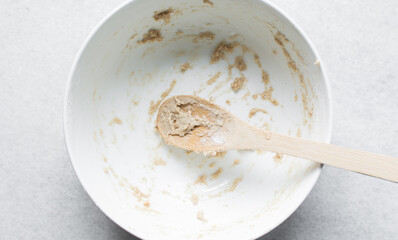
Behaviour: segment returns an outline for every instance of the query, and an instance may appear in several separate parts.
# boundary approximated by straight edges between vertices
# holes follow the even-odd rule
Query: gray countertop
[[[64,141],[62,117],[63,99],[68,72],[80,46],[94,26],[107,14],[123,1],[88,0],[80,1],[25,1],[1,0],[0,5],[0,142],[0,204],[1,208],[0,239],[135,239],[106,217],[94,204],[81,186],[71,167]],[[308,35],[318,50],[327,68],[333,94],[334,116],[332,143],[340,145],[390,155],[398,156],[398,36],[398,0],[373,1],[367,0],[344,1],[290,0],[273,0],[276,4],[294,19]],[[398,184],[392,183],[326,166],[316,186],[300,208],[286,221],[262,239],[398,239]]]

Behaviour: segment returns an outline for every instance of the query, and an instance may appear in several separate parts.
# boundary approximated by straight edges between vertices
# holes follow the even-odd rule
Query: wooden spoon
[[[235,149],[236,150],[251,149],[266,150],[293,156],[314,161],[336,167],[372,176],[395,182],[398,182],[398,158],[372,153],[360,151],[324,143],[283,135],[258,128],[250,125],[234,116],[230,113],[218,106],[198,97],[186,95],[172,97],[166,100],[160,107],[157,118],[156,123],[159,132],[165,143],[196,152],[213,153]]]

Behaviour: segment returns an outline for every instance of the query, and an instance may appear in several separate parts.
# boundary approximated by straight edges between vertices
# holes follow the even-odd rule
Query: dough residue
[[[161,11],[155,11],[155,13],[153,17],[155,21],[163,20],[165,23],[166,24],[170,22],[171,15],[174,11],[174,9],[170,8],[169,9]]]
[[[219,71],[217,74],[210,78],[207,82],[208,85],[210,85],[216,81],[219,77],[221,73]]]
[[[219,158],[224,158],[224,156],[225,156],[227,152],[225,151],[221,152],[218,152],[213,156]]]
[[[143,199],[141,198],[147,198],[150,196],[146,194],[145,194],[139,189],[138,188],[131,185],[129,185],[130,190],[131,190],[133,195],[140,201]]]
[[[163,35],[162,37],[161,33],[159,29],[151,29],[146,33],[144,34],[142,39],[136,42],[139,44],[151,43],[157,41],[159,42],[163,40]]]
[[[122,125],[122,122],[120,118],[116,117],[115,116],[113,120],[109,122],[109,126],[116,125],[114,124],[121,125]]]
[[[213,53],[210,60],[210,64],[212,64],[217,62],[220,60],[225,58],[225,53],[232,52],[233,50],[237,45],[236,43],[227,43],[224,41],[222,41],[216,48]]]
[[[161,158],[156,158],[153,163],[155,166],[164,166],[168,163],[166,162]]]
[[[183,64],[181,66],[180,64],[180,69],[182,73],[186,72],[187,70],[192,68],[192,67],[189,62],[187,62]]]
[[[198,38],[194,38],[196,39],[205,40],[203,39],[210,40],[214,40],[215,36],[215,33],[208,31],[204,32],[200,32],[197,37]]]
[[[256,54],[254,54],[254,60],[257,65],[260,69],[262,69],[262,65],[260,61],[259,56]]]
[[[242,181],[242,177],[239,177],[235,179],[232,185],[229,189],[229,191],[234,191],[239,183]]]
[[[150,202],[149,201],[145,201],[143,204],[144,207],[149,208],[150,206]]]
[[[150,115],[153,115],[158,109],[161,103],[170,93],[173,89],[176,83],[176,80],[173,80],[171,83],[169,88],[161,94],[161,98],[157,101],[156,102],[152,101],[151,100],[149,111],[148,111]]]
[[[245,62],[243,57],[241,56],[237,56],[235,59],[235,67],[240,71],[245,71],[247,68],[247,66]]]
[[[276,100],[272,98],[272,94],[274,90],[272,86],[269,86],[270,82],[269,75],[266,71],[262,70],[262,82],[264,83],[265,87],[265,89],[263,93],[261,93],[253,95],[253,99],[257,99],[257,96],[260,96],[263,100],[267,100],[271,102],[273,105],[278,106],[279,104],[280,103]]]
[[[304,63],[304,60],[298,51],[292,43],[288,40],[284,34],[279,31],[274,34],[274,41],[278,44],[282,51],[285,57],[288,62],[288,66],[291,72],[297,76],[299,80],[301,88],[301,93],[302,101],[304,109],[304,113],[307,117],[312,118],[313,110],[313,103],[312,105],[309,99],[309,95],[310,91],[314,97],[313,89],[309,81],[305,82],[304,75],[302,72],[297,66],[296,62],[292,58],[290,54],[287,50],[285,44],[289,43],[292,46],[293,50],[296,54],[300,61]],[[308,123],[308,119],[304,119],[304,124]]]
[[[203,3],[211,5],[214,5],[212,4],[214,3],[209,0],[203,0]]]
[[[214,108],[207,106],[203,103],[197,102],[197,100],[189,97],[180,96],[176,96],[169,99],[166,103],[162,105],[162,108],[158,115],[157,125],[159,129],[162,129],[162,136],[167,143],[168,139],[173,136],[182,137],[192,133],[196,128],[199,128],[196,134],[201,137],[201,143],[223,144],[225,141],[225,134],[223,126],[226,121],[223,110]]]
[[[269,114],[268,113],[266,110],[258,108],[252,108],[249,113],[249,118],[252,118],[257,112],[261,112],[265,114]]]
[[[240,164],[240,159],[239,161],[238,159],[234,161],[232,166],[236,166],[236,165]]]
[[[244,76],[239,77],[235,78],[234,82],[231,83],[231,87],[234,92],[237,92],[247,80]]]
[[[202,175],[198,177],[198,179],[193,183],[195,184],[202,183],[203,184],[207,184],[206,178],[207,179],[206,175]]]
[[[219,177],[223,171],[223,170],[224,169],[220,168],[215,172],[211,175],[212,180],[213,179],[215,179]]]
[[[273,158],[275,162],[280,162],[282,160],[283,156],[283,154],[278,153],[277,152]]]

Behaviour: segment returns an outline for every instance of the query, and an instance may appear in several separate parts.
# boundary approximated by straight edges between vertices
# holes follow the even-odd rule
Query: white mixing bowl
[[[300,29],[271,3],[258,0],[214,0],[210,1],[192,0],[135,0],[124,4],[106,18],[92,33],[82,48],[73,66],[68,83],[65,105],[65,133],[68,150],[76,173],[87,192],[102,211],[124,229],[143,239],[253,239],[269,232],[295,211],[312,189],[321,171],[320,165],[309,161],[268,152],[250,151],[231,151],[216,157],[208,157],[165,145],[153,128],[159,104],[169,96],[190,94],[209,99],[254,125],[282,133],[327,142],[331,134],[331,110],[328,83],[316,51]],[[232,90],[231,83],[241,76],[244,83],[236,92]],[[246,67],[234,63],[237,56],[245,62]],[[217,48],[223,40],[227,46],[216,52]],[[253,108],[265,110],[254,114]]]

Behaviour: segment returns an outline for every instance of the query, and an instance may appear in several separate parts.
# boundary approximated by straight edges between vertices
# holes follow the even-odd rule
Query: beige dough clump
[[[192,68],[192,67],[189,62],[187,62],[183,64],[181,66],[180,64],[180,69],[182,73],[186,72],[187,70]]]
[[[231,85],[232,88],[234,92],[237,92],[242,86],[247,79],[243,76],[241,77],[235,78],[234,82]]]
[[[203,3],[211,5],[214,5],[212,4],[214,3],[209,0],[203,0]]]
[[[158,21],[163,20],[166,24],[170,22],[171,15],[174,11],[174,9],[170,8],[169,9],[161,11],[155,11],[155,13],[153,17],[155,21]]]
[[[247,66],[245,62],[243,57],[241,56],[237,56],[235,59],[235,67],[240,71],[245,71],[247,68]]]
[[[159,117],[158,115],[157,127],[163,130],[165,134],[164,138],[167,143],[167,137],[174,136],[178,136],[183,137],[188,134],[191,134],[195,128],[202,127],[206,129],[206,131],[201,138],[205,139],[208,137],[213,137],[218,130],[221,129],[226,120],[222,111],[221,110],[211,109],[199,103],[195,99],[180,97],[175,96],[169,100],[168,104],[163,105],[162,110]],[[216,141],[218,139],[212,139],[212,141]]]
[[[151,29],[146,33],[144,34],[142,39],[136,42],[140,44],[151,43],[157,41],[159,42],[163,40],[163,35],[162,37],[161,33],[159,29]]]

